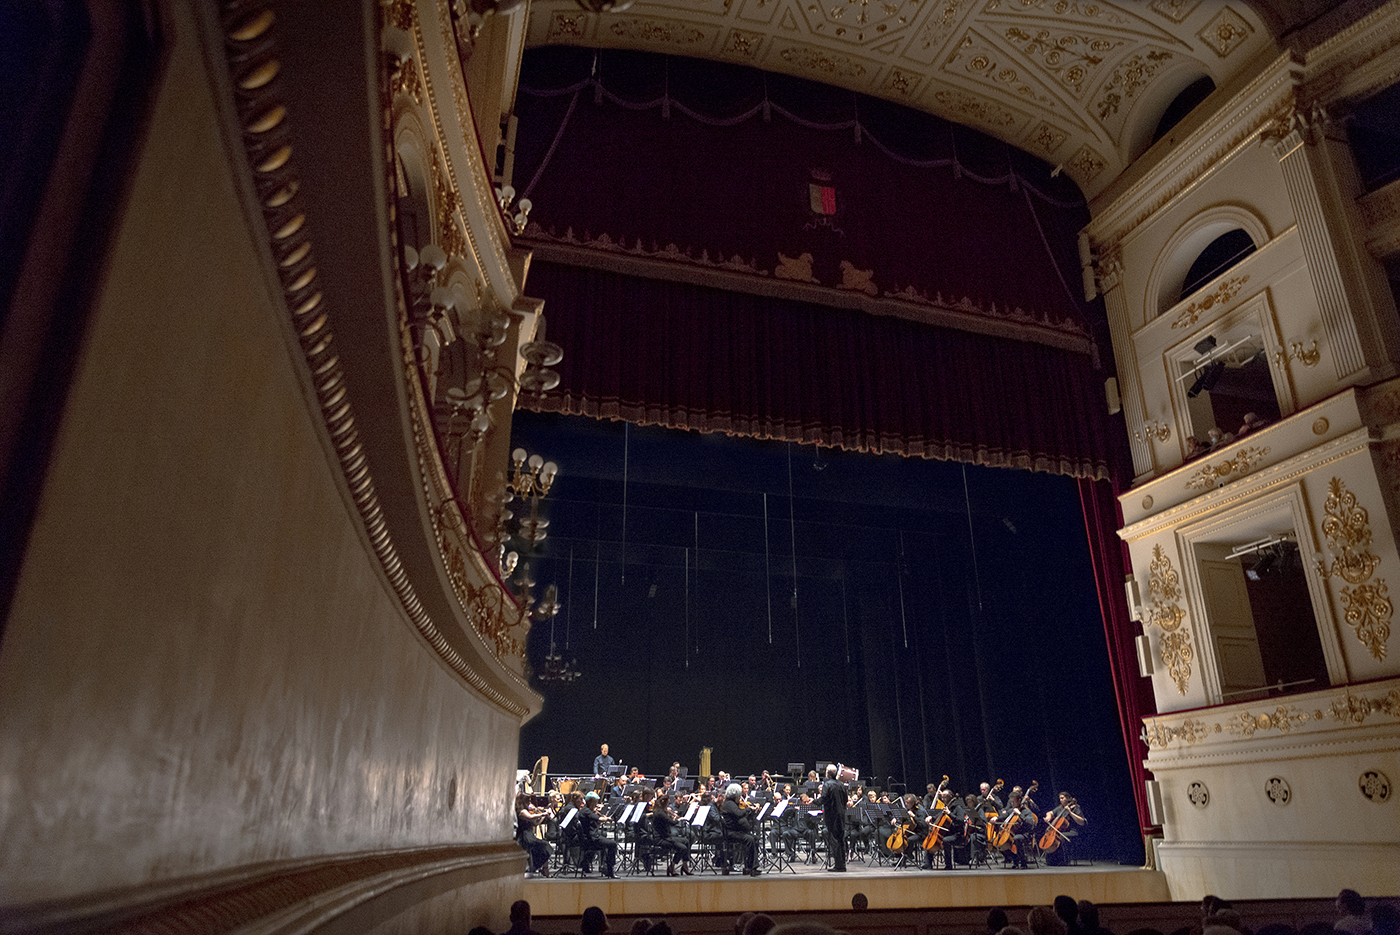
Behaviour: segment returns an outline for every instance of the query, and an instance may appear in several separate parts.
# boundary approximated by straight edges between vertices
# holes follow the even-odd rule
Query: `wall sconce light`
[[[1320,361],[1320,354],[1316,340],[1313,340],[1306,350],[1301,342],[1293,342],[1288,351],[1280,350],[1275,352],[1275,361],[1281,367],[1290,359],[1296,360],[1305,367],[1315,366]]]
[[[1149,441],[1154,439],[1160,442],[1165,442],[1171,437],[1171,429],[1169,425],[1155,419],[1141,425],[1138,430],[1133,433],[1133,437],[1139,441]]]
[[[520,519],[517,527],[519,536],[534,546],[546,539],[549,520],[540,516],[539,507],[541,498],[547,495],[557,475],[558,467],[554,462],[547,462],[539,455],[530,455],[522,448],[518,448],[512,453],[513,475],[508,488],[515,497],[528,500],[530,507],[529,515]]]
[[[496,190],[497,200],[508,228],[517,236],[523,233],[528,223],[528,216],[533,206],[529,198],[521,198],[516,202],[516,190],[508,184]]]

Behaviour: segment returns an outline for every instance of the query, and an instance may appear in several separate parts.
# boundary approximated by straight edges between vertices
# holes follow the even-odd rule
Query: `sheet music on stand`
[[[689,823],[697,810],[700,807],[698,801],[692,801],[689,805],[688,809],[682,821]]]
[[[616,820],[622,823],[626,823],[634,807],[640,807],[640,803],[629,803],[624,807],[620,816]]]
[[[636,825],[646,813],[645,802],[640,802],[636,804],[635,812],[634,810],[630,823]]]
[[[576,807],[571,807],[567,815],[560,823],[560,828],[567,828],[577,814],[578,810]]]
[[[761,822],[765,820],[771,808],[771,803],[764,803],[755,820],[757,822]]]
[[[693,820],[691,820],[691,826],[698,828],[702,828],[713,806],[709,805],[700,805],[696,811]]]
[[[772,817],[775,819],[779,818],[784,814],[792,800],[790,799],[785,799],[773,808]]]

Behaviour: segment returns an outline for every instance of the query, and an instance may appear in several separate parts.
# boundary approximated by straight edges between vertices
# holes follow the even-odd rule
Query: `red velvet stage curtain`
[[[1099,373],[1086,356],[1040,345],[937,328],[900,319],[538,261],[531,267],[528,292],[545,300],[549,339],[565,348],[561,387],[535,406],[543,410],[864,451],[1013,467],[1088,478],[1108,478],[1114,455]]]
[[[1141,830],[1145,833],[1156,826],[1149,820],[1144,782],[1149,776],[1142,762],[1148,750],[1141,738],[1142,718],[1156,713],[1155,701],[1149,680],[1139,676],[1134,639],[1137,626],[1129,617],[1124,582],[1128,566],[1125,545],[1116,533],[1122,524],[1114,487],[1110,482],[1080,479],[1078,484],[1105,632],[1110,664]]]

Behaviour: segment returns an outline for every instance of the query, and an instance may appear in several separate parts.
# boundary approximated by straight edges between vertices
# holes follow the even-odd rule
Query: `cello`
[[[910,835],[915,825],[915,816],[912,809],[908,809],[908,798],[903,801],[907,810],[905,820],[901,821],[886,841],[887,848],[893,853],[903,853],[910,842]]]
[[[1047,829],[1037,844],[1043,854],[1048,854],[1056,850],[1065,839],[1065,832],[1071,820],[1071,810],[1076,803],[1073,798],[1067,796],[1065,804],[1058,806],[1052,813],[1047,823]]]
[[[1018,808],[1012,811],[1010,815],[993,830],[989,836],[989,844],[998,851],[1003,851],[1013,846],[1014,833],[1021,820],[1020,813],[1025,807],[1024,803],[1038,787],[1038,780],[1033,780],[1018,804]]]
[[[934,795],[933,811],[943,811],[938,818],[930,822],[930,829],[922,843],[922,849],[927,852],[936,850],[941,847],[944,836],[951,830],[953,823],[952,815],[948,808],[949,802],[940,799],[950,778],[946,773]]]

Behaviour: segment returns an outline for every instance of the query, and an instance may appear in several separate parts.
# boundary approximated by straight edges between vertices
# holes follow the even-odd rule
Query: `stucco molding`
[[[247,935],[314,931],[413,884],[437,880],[452,886],[518,876],[522,866],[520,846],[509,841],[379,850],[250,864],[210,873],[87,895],[75,899],[0,907],[0,929],[11,935],[56,935],[64,933],[122,930],[158,931],[171,934],[234,932]]]

